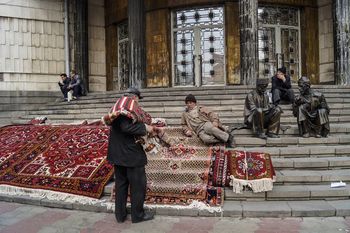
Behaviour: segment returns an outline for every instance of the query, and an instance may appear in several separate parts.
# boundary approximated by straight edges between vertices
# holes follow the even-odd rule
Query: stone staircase
[[[277,175],[277,180],[272,191],[260,193],[253,193],[247,190],[241,194],[234,194],[229,187],[225,189],[225,198],[222,215],[226,216],[261,217],[316,216],[350,216],[350,87],[328,86],[312,86],[323,92],[330,107],[331,132],[329,138],[299,138],[296,120],[292,114],[291,105],[282,105],[283,113],[281,119],[282,125],[291,127],[280,134],[281,138],[264,140],[252,137],[250,130],[242,129],[234,131],[237,149],[267,152],[271,154],[273,162]],[[229,86],[225,87],[177,88],[164,88],[146,89],[142,91],[144,98],[140,104],[154,117],[165,117],[169,126],[176,126],[180,124],[181,113],[184,109],[184,99],[187,94],[191,93],[195,95],[199,104],[209,107],[218,113],[223,123],[240,126],[243,122],[243,107],[245,95],[253,88],[246,86]],[[120,95],[117,91],[108,93],[92,94],[72,102],[52,102],[29,111],[17,118],[12,119],[12,123],[24,123],[35,117],[46,116],[49,123],[71,123],[86,120],[91,121],[100,119],[106,113]],[[214,216],[219,214],[192,210],[176,214]],[[346,182],[348,186],[341,188],[330,188],[330,183],[340,181]],[[158,214],[174,214],[170,210],[165,212],[164,208],[160,210],[156,209]],[[105,193],[109,196],[111,185],[106,186]]]
[[[0,91],[0,96],[1,100],[0,105],[0,126],[8,125],[12,123],[14,119],[18,118],[19,116],[26,115],[28,111],[37,109],[41,106],[49,103],[56,102],[54,101],[63,95],[58,92],[51,92],[45,91],[41,92],[35,91]]]

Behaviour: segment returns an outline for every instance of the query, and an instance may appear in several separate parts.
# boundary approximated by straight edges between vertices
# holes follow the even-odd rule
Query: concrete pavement
[[[67,233],[93,233],[97,232],[102,233],[121,232],[134,233],[145,232],[160,233],[164,232],[169,233],[181,233],[185,232],[198,233],[211,232],[230,233],[234,232],[257,233],[319,233],[350,232],[350,217],[332,217],[324,218],[320,217],[302,218],[245,218],[213,217],[200,217],[156,216],[154,220],[136,224],[131,224],[130,218],[124,224],[117,224],[113,213],[101,213],[51,208],[7,202],[0,202],[0,233],[54,233],[58,232]]]

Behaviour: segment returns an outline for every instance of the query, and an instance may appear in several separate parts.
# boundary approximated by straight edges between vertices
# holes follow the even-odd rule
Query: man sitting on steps
[[[217,114],[209,110],[203,106],[197,106],[197,102],[195,96],[190,94],[185,97],[186,111],[182,113],[181,123],[183,131],[186,136],[191,137],[194,133],[206,144],[212,144],[220,142],[226,142],[228,147],[234,147],[233,135],[228,132],[227,131],[220,122]]]

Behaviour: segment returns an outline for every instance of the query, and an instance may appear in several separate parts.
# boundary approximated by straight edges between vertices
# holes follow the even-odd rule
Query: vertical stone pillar
[[[145,45],[145,21],[144,0],[128,0],[128,20],[129,42],[129,50],[130,54],[129,59],[129,74],[130,86],[139,87],[145,87],[146,81],[146,74],[145,63],[146,59],[145,52],[146,52]]]
[[[242,84],[251,85],[255,85],[258,74],[258,11],[258,0],[239,0],[239,8],[240,30],[240,41],[241,63],[240,68]]]
[[[333,3],[334,30],[335,52],[335,83],[339,85],[350,85],[350,4],[349,0],[334,0]]]
[[[88,56],[89,58],[88,49],[88,1],[84,0],[76,0],[75,9],[75,30],[74,34],[75,38],[75,68],[77,72],[83,80],[86,90],[82,91],[85,92],[89,90],[89,75]]]

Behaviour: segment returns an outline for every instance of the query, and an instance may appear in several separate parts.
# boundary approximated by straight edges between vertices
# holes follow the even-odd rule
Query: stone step
[[[218,207],[204,209],[191,206],[163,205],[151,205],[145,204],[145,209],[149,211],[155,212],[156,215],[175,216],[210,217],[248,217],[253,218],[270,217],[331,217],[335,216],[342,217],[350,216],[350,202],[348,198],[347,200],[318,200],[296,201],[228,201],[230,200],[225,201],[222,208]],[[100,202],[73,203],[66,201],[56,201],[41,197],[34,198],[27,196],[11,196],[0,194],[0,201],[14,202],[32,205],[66,209],[81,210],[93,212],[98,212],[113,213],[114,207],[114,203],[110,202],[110,196],[105,196],[99,200]],[[130,207],[127,208],[130,212]]]
[[[196,98],[199,105],[209,103],[205,101],[215,100],[223,103],[240,104],[244,103],[245,97],[246,99],[246,94],[240,95],[223,95],[207,94],[202,95],[197,95]],[[145,107],[149,102],[160,103],[166,104],[168,102],[174,102],[180,105],[185,105],[184,100],[186,95],[176,96],[170,96],[158,95],[154,96],[146,97],[140,101],[141,105]],[[97,97],[95,98],[81,98],[78,100],[71,101],[81,104],[87,104],[85,105],[96,103],[108,103],[112,105],[116,102],[117,98],[101,98]],[[350,103],[350,95],[338,96],[329,96],[325,95],[326,99],[328,103]],[[56,103],[52,101],[47,104],[50,105],[65,105],[68,103],[61,101]],[[42,103],[44,102],[39,102]]]
[[[350,147],[349,143],[344,145],[329,145],[325,146],[321,145],[308,145],[294,146],[292,145],[284,147],[238,147],[234,148],[235,150],[258,151],[271,154],[271,156],[275,157],[286,158],[310,158],[321,157],[319,158],[326,157],[345,157],[350,156]]]
[[[284,147],[294,145],[304,146],[305,145],[314,145],[316,144],[321,145],[325,145],[350,144],[350,135],[333,135],[326,138],[316,138],[312,137],[308,138],[296,137],[291,137],[287,136],[278,138],[271,138],[263,139],[252,137],[236,136],[234,140],[237,147],[243,147],[256,146],[279,147]]]
[[[343,157],[325,157],[317,158],[319,157],[305,158],[273,158],[272,162],[275,169],[329,169],[346,168],[350,168],[350,157],[345,156]]]
[[[287,184],[307,184],[305,183],[314,184],[319,184],[333,182],[337,182],[341,181],[348,182],[350,181],[350,169],[328,170],[310,170],[286,169],[276,170],[276,182],[282,184],[282,183]]]
[[[91,114],[86,113],[82,114],[63,114],[59,115],[55,114],[47,115],[49,114],[44,114],[49,119],[53,121],[60,120],[78,120],[76,119],[82,120],[86,119],[87,120],[95,120],[100,119],[105,115],[103,114]],[[225,116],[226,117],[221,117],[220,120],[223,124],[243,124],[245,118],[241,117]],[[350,121],[350,115],[346,116],[331,116],[333,115],[329,116],[330,123],[349,123]],[[181,117],[175,117],[173,118],[166,118],[166,121],[168,125],[172,126],[181,125]],[[296,118],[291,116],[287,117],[282,116],[280,120],[282,124],[296,124]],[[22,119],[32,119],[36,117],[43,116],[43,114],[28,114],[23,116],[19,117]],[[158,116],[156,114],[152,114],[153,118]],[[229,115],[231,114],[226,114]]]
[[[309,200],[307,201],[225,201],[223,208],[223,216],[228,217],[320,217],[343,216],[350,216],[350,200],[337,200],[333,201],[317,200]]]
[[[350,186],[335,188],[331,188],[329,183],[324,185],[274,185],[273,190],[266,192],[254,193],[251,191],[244,191],[238,194],[233,192],[231,187],[225,187],[225,201],[236,200],[261,200],[288,200],[292,201],[299,200],[325,200],[346,199],[350,199]]]
[[[108,113],[108,109],[104,108],[95,108],[93,109],[57,109],[45,110],[29,111],[27,115],[51,115],[84,114],[89,114],[93,113],[94,115],[98,115],[102,116]],[[230,117],[237,118],[242,118],[243,114],[243,109],[242,111],[234,110],[230,107],[219,106],[212,110],[218,114],[220,118],[225,118]],[[169,119],[175,118],[176,119],[181,119],[183,111],[160,112],[148,111],[152,117],[157,117]],[[341,110],[335,110],[331,112],[330,116],[333,117],[347,116],[350,115],[350,109],[345,109]],[[283,115],[282,113],[282,118],[290,117],[294,117],[292,110],[284,110]],[[182,111],[185,108],[181,107]],[[147,111],[147,108],[144,109]]]
[[[109,108],[113,106],[116,100],[111,101],[111,100],[98,99],[92,100],[85,100],[79,99],[81,100],[76,100],[69,102],[52,102],[40,108],[41,109],[49,108],[49,109],[62,107],[64,108],[68,108],[76,106],[79,106],[83,108],[90,108],[94,106],[94,105],[105,106]],[[198,105],[203,105],[208,107],[217,106],[223,106],[227,105],[234,106],[238,106],[243,110],[244,102],[244,98],[240,99],[236,98],[232,100],[232,97],[228,98],[212,98],[212,95],[205,98],[207,99],[198,100]],[[170,97],[167,99],[157,99],[146,101],[140,101],[140,105],[144,107],[167,107],[165,106],[180,107],[178,106],[184,107],[185,105],[183,99],[179,100]],[[349,108],[350,104],[350,98],[331,98],[327,101],[331,109],[343,107]],[[281,105],[283,109],[286,108],[291,108],[291,105]]]

